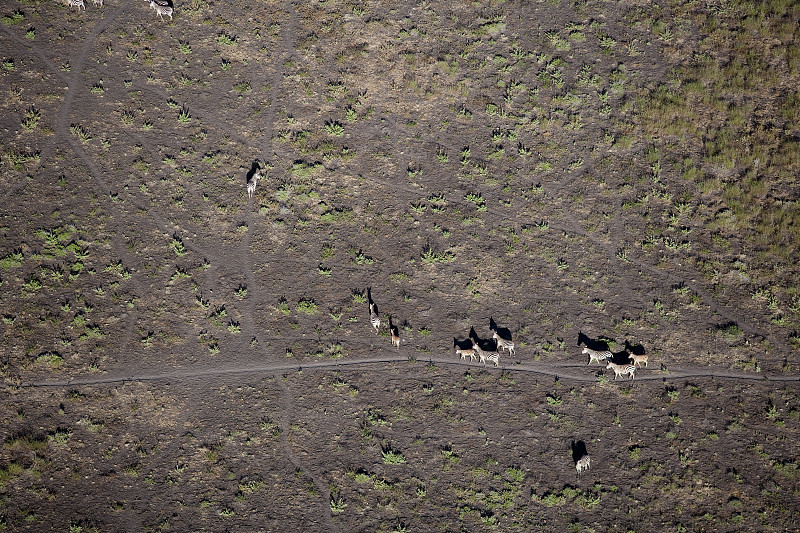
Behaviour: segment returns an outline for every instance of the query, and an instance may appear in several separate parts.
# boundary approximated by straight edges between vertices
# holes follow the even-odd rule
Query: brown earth
[[[730,190],[703,185],[732,179],[739,168],[708,166],[705,181],[688,176],[686,159],[702,154],[644,122],[649,99],[660,86],[689,84],[676,74],[696,47],[716,45],[707,20],[735,20],[737,12],[679,4],[580,2],[191,2],[175,5],[175,20],[162,23],[144,2],[113,2],[79,11],[54,2],[32,0],[3,6],[0,30],[2,130],[0,189],[0,313],[3,317],[0,446],[0,527],[10,531],[553,531],[789,531],[797,528],[798,464],[797,253],[790,223],[770,241],[743,227]],[[516,342],[516,356],[501,353],[499,368],[457,359],[453,346],[468,346],[471,333],[492,350],[491,325]],[[585,343],[610,348],[621,363],[629,351],[647,351],[650,363],[624,382],[580,353]],[[793,190],[793,161],[775,174],[770,202],[785,211]],[[763,119],[791,138],[791,115],[776,113]],[[256,164],[265,175],[251,200],[244,187]],[[384,325],[377,336],[369,322],[369,299],[375,302]],[[586,450],[592,469],[577,476],[574,462]],[[402,346],[392,348],[386,323],[398,326]],[[788,50],[799,41],[794,33],[773,37]],[[775,21],[798,21],[798,8],[785,10]],[[775,97],[782,102],[789,84],[777,83]],[[795,76],[790,58],[777,72]],[[715,123],[698,108],[696,123]]]

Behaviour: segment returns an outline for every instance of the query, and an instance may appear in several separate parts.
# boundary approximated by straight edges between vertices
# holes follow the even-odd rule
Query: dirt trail
[[[289,440],[290,431],[290,427],[292,423],[292,415],[296,412],[293,408],[292,399],[293,398],[289,383],[285,381],[282,384],[281,435],[281,444],[286,457],[293,466],[297,472],[303,472],[311,477],[314,485],[319,493],[319,501],[320,508],[318,516],[323,518],[326,531],[339,531],[330,518],[329,505],[331,497],[327,484],[308,468],[308,465],[318,464],[318,461],[308,461],[306,462],[299,460],[292,450],[292,444]],[[324,465],[324,459],[320,462]]]
[[[347,360],[337,360],[301,363],[280,363],[263,365],[259,364],[236,366],[211,367],[178,370],[171,372],[144,374],[111,375],[102,377],[85,377],[79,376],[65,380],[55,381],[40,381],[21,383],[20,388],[67,387],[120,383],[132,381],[176,381],[199,380],[205,381],[209,378],[262,373],[285,373],[297,371],[324,370],[387,364],[410,361],[406,355],[386,356]],[[484,366],[474,362],[466,363],[450,358],[432,356],[416,360],[417,365],[428,363],[473,368],[483,368],[500,372],[517,372],[535,374],[585,383],[597,382],[596,372],[605,367],[566,363],[562,364],[532,362],[500,367]],[[697,367],[672,367],[667,371],[647,370],[639,370],[633,383],[646,382],[652,383],[685,378],[717,378],[738,381],[759,381],[792,382],[800,381],[800,376],[758,373],[735,372],[722,369],[713,369]]]

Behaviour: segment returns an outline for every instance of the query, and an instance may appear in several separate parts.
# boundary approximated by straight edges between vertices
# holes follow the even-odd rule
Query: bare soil
[[[81,10],[42,0],[9,3],[1,8],[0,314],[2,318],[0,417],[0,528],[12,531],[795,531],[800,493],[797,250],[786,214],[796,209],[793,159],[779,165],[777,155],[792,136],[789,81],[762,96],[769,116],[741,111],[755,129],[768,122],[781,132],[772,155],[762,218],[777,217],[774,235],[744,228],[731,187],[753,170],[707,162],[696,178],[687,162],[706,154],[644,121],[658,87],[691,84],[676,73],[694,61],[694,47],[716,46],[709,20],[732,24],[738,13],[688,5],[627,2],[189,2],[176,4],[174,20],[161,22],[144,2],[108,2]],[[619,364],[632,352],[650,356],[629,382],[580,353],[584,345],[611,350]],[[457,358],[455,346],[493,348],[492,327],[516,343],[516,356],[501,352],[499,367]],[[769,67],[792,81],[797,73],[789,53],[799,40],[791,29],[773,36],[788,58]],[[265,176],[249,199],[245,182],[257,166]],[[377,335],[369,322],[369,302],[375,302],[384,325]],[[797,22],[798,9],[785,6],[773,21]],[[592,468],[578,476],[574,463],[586,451]],[[402,338],[400,348],[390,346],[389,321]],[[715,124],[699,110],[693,124]]]

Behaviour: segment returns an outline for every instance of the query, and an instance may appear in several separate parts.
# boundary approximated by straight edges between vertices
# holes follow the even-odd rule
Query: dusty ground
[[[160,21],[144,2],[108,2],[79,11],[51,1],[8,2],[1,11],[0,300],[3,392],[0,413],[0,526],[11,531],[442,531],[495,529],[501,531],[786,531],[797,528],[800,310],[796,245],[800,224],[797,196],[800,43],[797,6],[780,2],[717,5],[583,2],[192,2],[176,4],[174,21]],[[501,354],[498,369],[458,359],[453,350],[474,335],[490,350],[492,323],[516,342],[516,356]],[[581,354],[583,340],[609,348],[620,363],[628,350],[648,352],[650,363],[626,383]],[[249,199],[244,185],[257,160],[266,176]],[[593,468],[577,477],[573,463],[584,446]],[[384,322],[378,335],[369,324],[370,297]],[[400,330],[401,348],[390,346],[388,320]]]

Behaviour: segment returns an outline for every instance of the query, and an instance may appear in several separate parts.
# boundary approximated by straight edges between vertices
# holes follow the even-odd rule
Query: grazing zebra
[[[469,356],[471,361],[476,359],[475,349],[466,349],[456,348],[456,354],[459,355],[461,360],[466,360],[466,357]]]
[[[615,380],[620,376],[629,375],[633,381],[636,367],[632,365],[622,365],[613,363],[609,361],[606,369],[613,369],[615,373]]]
[[[378,334],[381,323],[380,318],[375,311],[375,307],[374,303],[370,303],[369,307],[370,309],[370,323]]]
[[[249,178],[247,182],[247,186],[248,198],[252,198],[254,194],[258,181],[262,176],[259,170],[255,170],[257,171]]]
[[[105,6],[104,5],[104,0],[92,0],[93,4],[93,5],[97,6],[98,5],[101,7]]]
[[[582,352],[584,354],[589,354],[589,362],[587,363],[587,367],[593,360],[601,363],[605,360],[610,360],[613,356],[610,351],[598,351],[585,347]]]
[[[392,345],[398,348],[399,351],[400,341],[400,340],[398,328],[395,326],[390,329],[391,339]]]
[[[648,361],[648,354],[638,355],[634,354],[630,354],[629,362],[635,366],[641,366],[642,363],[644,363],[644,366],[647,367]]]
[[[77,7],[79,11],[81,7],[86,11],[86,8],[84,2],[84,0],[66,0],[69,7]]]
[[[496,342],[498,351],[501,351],[505,349],[508,349],[510,355],[513,356],[515,355],[515,345],[512,341],[501,338],[496,331],[493,334],[493,338]]]
[[[150,4],[151,8],[155,10],[158,16],[164,21],[163,15],[168,15],[172,21],[173,15],[173,8],[164,0],[150,0]]]
[[[576,466],[577,474],[579,474],[585,470],[589,469],[591,465],[591,460],[589,455],[584,455],[581,459],[576,462]]]

